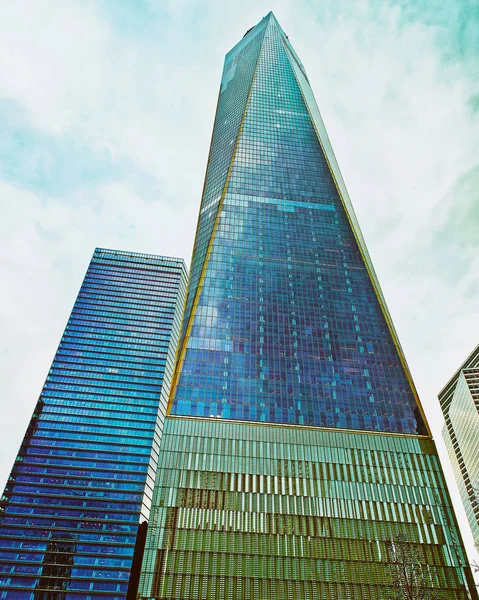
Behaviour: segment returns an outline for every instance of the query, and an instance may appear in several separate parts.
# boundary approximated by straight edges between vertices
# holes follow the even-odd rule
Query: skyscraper
[[[479,393],[479,347],[478,345],[465,361],[439,394],[439,399],[445,420],[443,435],[469,522],[473,533],[475,544],[479,544]]]
[[[125,600],[138,528],[148,518],[158,455],[158,447],[175,357],[186,285],[186,267],[181,259],[96,249],[93,256],[2,497],[0,520],[0,597],[10,599],[76,600],[105,598]]]
[[[140,582],[140,598],[183,599],[291,598],[304,599],[354,598],[385,599],[392,594],[388,543],[398,537],[409,545],[428,586],[444,591],[444,598],[465,599],[476,595],[434,444],[302,64],[271,12],[226,55],[199,217],[177,363],[161,445],[155,491]]]

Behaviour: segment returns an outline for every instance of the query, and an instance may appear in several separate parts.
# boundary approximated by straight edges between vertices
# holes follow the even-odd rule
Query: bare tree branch
[[[399,534],[387,541],[387,566],[392,585],[394,589],[394,595],[390,598],[393,600],[442,600],[443,596],[442,592],[438,591],[434,580],[435,570],[421,560],[422,557],[416,545],[410,542],[405,535]]]

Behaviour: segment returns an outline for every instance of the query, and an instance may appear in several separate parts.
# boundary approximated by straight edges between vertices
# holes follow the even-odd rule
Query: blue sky
[[[5,481],[95,245],[190,258],[224,54],[266,13],[273,10],[306,67],[380,281],[414,377],[443,456],[440,434],[442,420],[436,400],[437,393],[479,340],[479,239],[478,232],[479,202],[479,4],[477,0],[355,0],[250,1],[114,0],[15,0],[0,7],[0,196],[3,216],[0,222],[0,267],[3,279],[0,432],[5,448],[0,457],[0,480]]]

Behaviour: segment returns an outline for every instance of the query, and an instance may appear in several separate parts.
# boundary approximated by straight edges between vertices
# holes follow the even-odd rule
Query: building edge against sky
[[[443,431],[443,436],[472,532],[475,544],[479,545],[479,414],[478,410],[479,394],[479,346],[477,346],[440,392],[438,396],[445,420]]]
[[[1,500],[0,525],[0,598],[28,600],[103,598],[122,600],[126,597],[139,525],[148,519],[161,434],[175,357],[186,286],[187,273],[184,261],[179,259],[96,248],[92,258]]]
[[[304,68],[271,12],[226,55],[198,224],[177,365],[162,440],[139,590],[139,598],[185,599],[262,598],[360,598],[382,600],[392,595],[388,542],[398,536],[407,541],[431,590],[440,591],[444,599],[478,598],[437,453],[325,131]]]

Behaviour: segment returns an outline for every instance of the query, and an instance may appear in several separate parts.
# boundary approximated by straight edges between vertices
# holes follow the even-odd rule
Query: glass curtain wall
[[[97,600],[104,598],[122,600],[126,597],[138,527],[149,515],[160,438],[179,334],[186,284],[186,267],[180,259],[97,249],[93,256],[2,497],[0,519],[0,598],[31,600]]]
[[[414,571],[429,592],[440,592],[446,600],[477,598],[439,461],[420,404],[303,67],[271,12],[226,55],[199,219],[178,359],[164,432],[139,591],[140,599],[325,599],[354,598],[384,600],[394,595],[394,556],[387,552],[398,539],[413,557]]]

